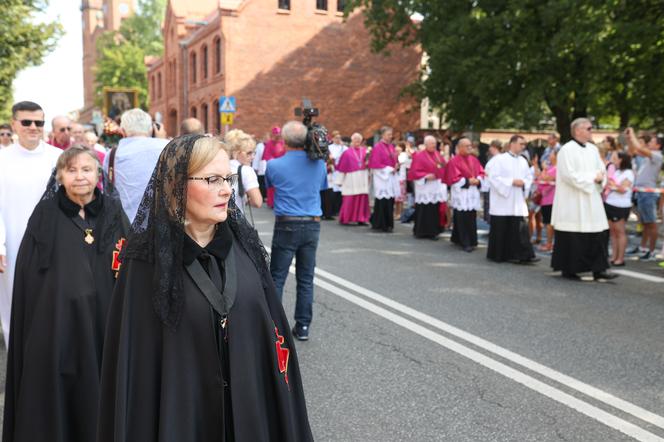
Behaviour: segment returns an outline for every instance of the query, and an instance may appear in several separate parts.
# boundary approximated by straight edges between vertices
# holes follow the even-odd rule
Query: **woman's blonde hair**
[[[82,145],[77,145],[72,146],[60,154],[56,163],[56,180],[61,183],[62,174],[64,170],[70,166],[74,159],[80,155],[88,154],[94,161],[97,169],[97,173],[98,179],[101,175],[101,166],[96,153]]]
[[[225,147],[227,152],[231,158],[235,158],[236,154],[240,152],[246,152],[255,149],[256,143],[253,137],[239,129],[234,129],[225,134],[224,140],[226,147]]]
[[[188,166],[188,175],[190,176],[202,169],[213,160],[220,150],[227,150],[225,144],[217,138],[213,137],[202,137],[195,141],[191,154]]]

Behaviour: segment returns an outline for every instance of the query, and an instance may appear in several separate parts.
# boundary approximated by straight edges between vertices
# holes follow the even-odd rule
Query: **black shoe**
[[[619,263],[613,262],[612,261],[611,266],[614,267],[623,267],[625,266],[625,262],[624,261]]]
[[[593,272],[593,277],[595,281],[606,281],[614,279],[618,277],[619,275],[614,273],[610,273],[606,271],[601,271],[603,272]]]
[[[474,250],[473,247],[467,246],[465,247],[463,247],[463,251],[469,253],[470,253]]]
[[[562,273],[562,277],[568,279],[573,280],[580,281],[581,279],[576,273],[564,272]]]
[[[292,333],[295,338],[300,341],[307,341],[309,338],[309,333],[308,326],[304,326],[297,324],[292,328]]]
[[[533,264],[538,262],[541,261],[541,258],[537,257],[533,257],[528,259],[518,261],[519,264]]]

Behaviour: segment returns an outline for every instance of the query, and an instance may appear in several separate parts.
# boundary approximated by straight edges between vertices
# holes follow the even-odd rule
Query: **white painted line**
[[[622,269],[617,269],[613,268],[610,270],[614,273],[626,276],[640,279],[652,282],[660,283],[664,283],[664,278],[638,272]]]
[[[353,283],[319,268],[315,268],[316,274],[366,297],[407,315],[444,332],[454,336],[530,370],[613,407],[651,424],[664,429],[664,417],[663,417],[597,388],[513,352],[426,314]]]
[[[512,380],[602,423],[639,441],[646,442],[664,442],[662,438],[618,417],[521,372],[463,345],[451,340],[416,323],[361,298],[316,277],[314,283],[324,289],[344,299],[432,341]]]

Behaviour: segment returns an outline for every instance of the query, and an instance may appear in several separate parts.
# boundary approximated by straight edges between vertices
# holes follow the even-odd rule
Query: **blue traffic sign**
[[[221,96],[219,99],[219,113],[236,113],[236,101],[235,97],[231,96]]]

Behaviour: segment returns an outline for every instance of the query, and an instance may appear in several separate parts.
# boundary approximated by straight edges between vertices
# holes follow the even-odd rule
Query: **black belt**
[[[275,219],[277,222],[292,221],[316,221],[318,222],[322,219],[318,216],[276,216]]]

